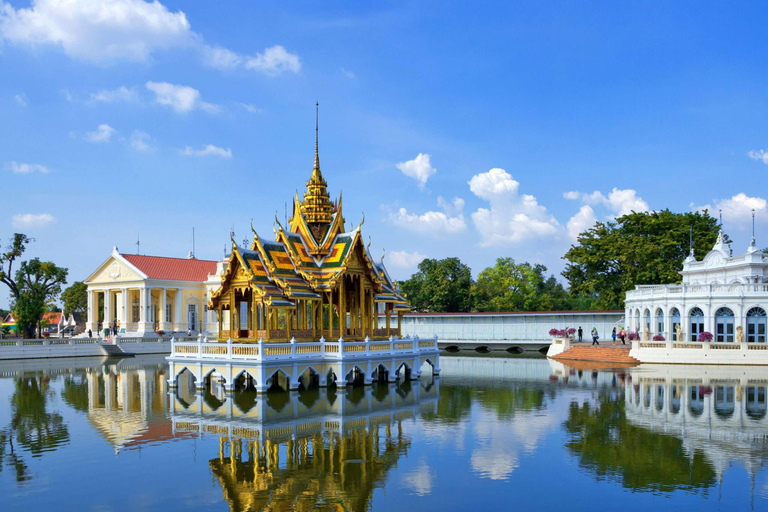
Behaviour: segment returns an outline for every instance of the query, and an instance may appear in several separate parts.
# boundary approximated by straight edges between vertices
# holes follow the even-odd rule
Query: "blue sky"
[[[562,255],[582,228],[630,210],[669,209],[680,212],[707,206],[722,212],[736,254],[746,249],[751,235],[751,208],[756,209],[758,245],[768,247],[768,210],[765,199],[768,172],[766,32],[763,26],[768,10],[764,3],[658,2],[425,2],[226,2],[41,0],[0,2],[0,175],[3,179],[0,244],[18,230],[37,238],[27,254],[53,260],[70,269],[70,281],[85,279],[117,245],[122,252],[135,252],[139,234],[142,254],[186,257],[195,226],[198,258],[221,256],[233,225],[238,241],[249,235],[250,218],[261,236],[272,237],[272,219],[306,184],[313,162],[315,100],[320,102],[320,160],[332,197],[343,191],[346,223],[356,226],[366,213],[364,230],[396,279],[409,277],[422,257],[458,256],[477,273],[501,256],[546,264],[554,274],[563,270]],[[0,307],[7,305],[7,292],[1,290]]]

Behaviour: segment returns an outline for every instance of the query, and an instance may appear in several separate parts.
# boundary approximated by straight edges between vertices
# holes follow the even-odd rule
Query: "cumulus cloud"
[[[90,94],[90,102],[101,102],[106,103],[121,102],[130,102],[138,100],[138,95],[135,88],[130,88],[123,86],[117,87],[119,88],[108,90],[102,90]]]
[[[419,153],[414,159],[396,164],[396,166],[403,174],[416,180],[420,189],[423,189],[428,179],[437,172],[435,168],[431,166],[430,155]]]
[[[649,207],[646,201],[637,195],[637,191],[633,189],[619,189],[614,187],[607,197],[601,192],[597,190],[589,194],[574,191],[564,192],[563,197],[570,200],[579,200],[588,205],[601,205],[609,209],[616,216],[621,216],[629,214],[632,212],[645,212],[649,211]]]
[[[86,133],[86,139],[92,142],[100,143],[105,142],[110,142],[112,135],[118,131],[106,124],[102,124],[97,127],[96,131]]]
[[[14,100],[19,106],[24,107],[28,106],[29,101],[25,93],[21,93],[14,96]]]
[[[755,151],[749,151],[747,154],[748,157],[752,159],[761,161],[768,166],[768,151],[762,150],[763,149]]]
[[[191,87],[163,82],[154,82],[150,81],[146,83],[146,88],[154,93],[156,103],[163,105],[169,106],[174,109],[177,113],[186,113],[196,109],[201,109],[210,113],[216,113],[220,111],[220,106],[203,102],[199,91]]]
[[[231,159],[233,155],[231,149],[226,149],[209,144],[199,149],[194,149],[187,145],[179,154],[183,156],[193,156],[197,157],[206,156],[218,156],[227,159]]]
[[[426,258],[426,256],[418,252],[396,251],[392,251],[387,255],[388,261],[388,265],[394,268],[415,268],[420,262]]]
[[[713,204],[708,204],[701,206],[696,206],[691,204],[692,209],[701,211],[705,209],[712,215],[718,215],[720,209],[722,210],[723,222],[739,229],[746,229],[751,226],[752,210],[755,210],[755,217],[764,219],[768,218],[768,202],[765,198],[747,196],[745,193],[739,193],[728,199],[718,199],[713,201]]]
[[[155,150],[149,144],[151,138],[148,133],[138,130],[134,130],[131,135],[129,142],[131,148],[137,151],[142,152],[151,152]]]
[[[495,168],[487,172],[475,175],[469,182],[470,189],[476,196],[489,202],[491,208],[480,208],[471,215],[474,224],[482,238],[481,246],[488,246],[514,244],[533,239],[556,235],[561,228],[556,219],[541,206],[533,195],[519,194],[519,183],[503,169]]]
[[[464,203],[462,199],[456,198],[450,203],[439,198],[438,203],[444,211],[428,211],[422,214],[409,213],[406,208],[400,208],[395,212],[390,212],[388,216],[389,222],[396,226],[415,232],[437,237],[463,232],[466,228],[466,222],[462,211]]]
[[[575,241],[580,233],[581,233],[592,227],[597,221],[595,214],[591,206],[587,205],[583,205],[580,209],[578,213],[573,216],[568,222],[566,227],[569,237]]]
[[[68,57],[93,62],[106,62],[114,60],[146,61],[154,51],[186,46],[194,42],[196,38],[183,12],[171,12],[158,1],[148,2],[141,0],[111,0],[107,2],[96,2],[89,0],[33,0],[30,7],[16,9],[9,4],[0,0],[0,37],[11,43],[35,47],[45,45],[59,46]]]
[[[20,163],[15,161],[11,161],[8,165],[8,167],[13,173],[18,174],[30,174],[36,172],[40,173],[45,174],[49,173],[49,169],[45,166],[38,164]]]
[[[204,63],[209,66],[217,69],[226,70],[233,69],[237,67],[243,62],[243,58],[237,53],[222,47],[205,46],[202,53]]]
[[[301,63],[298,55],[288,52],[282,45],[276,45],[265,49],[264,53],[259,53],[254,57],[246,57],[244,65],[246,69],[254,70],[262,73],[268,76],[276,76],[287,71],[297,73],[301,70]]]
[[[14,228],[23,229],[43,227],[55,222],[56,220],[52,215],[47,213],[37,214],[25,213],[27,214],[17,214],[12,217],[12,225]]]

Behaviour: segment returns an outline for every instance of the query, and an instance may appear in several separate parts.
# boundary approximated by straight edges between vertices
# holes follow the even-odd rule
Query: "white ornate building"
[[[638,286],[626,293],[625,314],[628,329],[640,331],[642,339],[659,335],[672,342],[697,341],[700,333],[705,331],[713,334],[715,342],[739,342],[738,326],[743,330],[743,341],[751,343],[766,343],[768,300],[768,254],[762,252],[756,247],[754,237],[745,254],[732,257],[730,245],[724,242],[724,235],[721,229],[715,245],[700,262],[695,259],[693,252],[685,259],[682,272],[682,284]],[[678,324],[681,335],[678,340]]]

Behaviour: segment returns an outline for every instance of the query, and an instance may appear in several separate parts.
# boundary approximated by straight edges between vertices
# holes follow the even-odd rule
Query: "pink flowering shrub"
[[[630,341],[637,339],[637,334],[633,332],[629,332],[627,336]]]
[[[657,334],[658,335],[654,335],[652,339],[654,340],[652,341],[665,341],[665,337],[663,335]]]
[[[698,336],[698,341],[701,342],[709,342],[713,340],[713,334],[709,332],[705,331],[702,331]]]

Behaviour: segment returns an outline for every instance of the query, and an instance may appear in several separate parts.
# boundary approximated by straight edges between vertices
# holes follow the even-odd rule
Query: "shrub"
[[[628,340],[632,341],[636,339],[637,337],[636,333],[632,332],[629,332],[627,336],[628,338]]]
[[[665,337],[663,335],[657,334],[658,335],[654,335],[652,339],[654,340],[652,341],[665,341]]]
[[[554,328],[549,331],[549,335],[556,338],[564,338],[568,336],[568,333],[564,330],[559,330]]]
[[[698,341],[701,342],[709,342],[713,340],[713,334],[709,332],[705,331],[702,331],[698,336]]]
[[[576,331],[576,329],[574,328],[569,328],[567,332],[568,335],[573,335]]]

